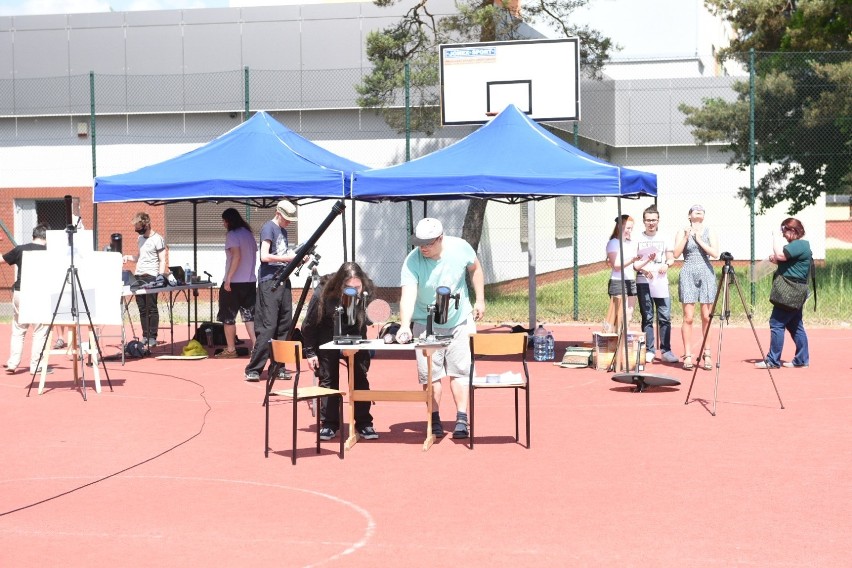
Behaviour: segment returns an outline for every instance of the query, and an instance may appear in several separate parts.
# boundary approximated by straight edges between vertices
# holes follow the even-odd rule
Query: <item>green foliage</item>
[[[796,3],[797,8],[787,16],[778,7],[778,2],[767,0],[704,0],[707,7],[731,25],[736,35],[729,47],[720,50],[719,59],[749,64],[749,50],[755,49],[755,162],[770,164],[769,170],[756,184],[755,193],[761,213],[785,199],[790,201],[789,213],[794,214],[817,201],[821,193],[852,194],[852,52],[848,51],[850,46],[849,23],[852,19],[852,3],[848,0],[816,0]],[[699,143],[724,142],[723,150],[732,152],[729,164],[745,170],[750,162],[749,112],[750,92],[748,81],[734,83],[737,99],[731,102],[720,99],[706,99],[701,107],[679,106]],[[750,188],[742,187],[739,197],[750,200]]]

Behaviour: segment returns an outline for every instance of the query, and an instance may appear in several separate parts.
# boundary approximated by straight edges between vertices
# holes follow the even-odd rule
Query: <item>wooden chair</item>
[[[296,465],[296,445],[298,426],[298,412],[299,402],[313,400],[315,404],[319,405],[319,399],[326,397],[337,397],[340,408],[340,416],[343,417],[343,396],[345,391],[331,389],[313,385],[300,388],[299,383],[301,371],[302,349],[301,342],[295,341],[271,340],[272,358],[276,363],[289,365],[291,369],[295,369],[293,388],[280,390],[270,390],[275,377],[267,379],[268,386],[266,390],[265,405],[266,412],[265,429],[265,448],[264,455],[268,458],[269,446],[269,409],[268,398],[270,394],[291,399],[293,412],[292,433],[292,463]],[[316,452],[320,454],[320,413],[316,412]],[[339,458],[344,459],[344,437],[341,430],[340,435]]]
[[[526,448],[530,448],[530,401],[528,365],[526,360],[527,346],[527,335],[523,333],[491,333],[489,334],[470,334],[471,362],[469,380],[469,448],[473,450],[474,442],[475,414],[475,394],[478,389],[502,389],[509,388],[514,389],[515,415],[515,441],[519,442],[519,390],[525,390],[526,428]],[[497,356],[502,360],[515,361],[521,364],[523,371],[520,382],[504,383],[483,383],[484,375],[477,377],[480,381],[475,383],[477,356]]]

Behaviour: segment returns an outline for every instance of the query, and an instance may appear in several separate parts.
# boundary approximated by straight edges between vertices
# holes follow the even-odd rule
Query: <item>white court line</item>
[[[228,479],[191,477],[159,476],[119,476],[114,480],[127,479],[154,479],[174,481],[188,481],[222,483],[282,489],[299,492],[323,498],[352,509],[365,519],[366,526],[363,534],[359,540],[349,545],[340,552],[305,566],[305,568],[320,566],[335,561],[352,554],[363,548],[375,534],[376,528],[375,520],[367,510],[349,501],[330,494],[308,489],[277,484],[252,481]],[[0,483],[12,483],[62,480],[91,480],[91,477],[35,477],[31,478],[24,478],[0,480]],[[98,532],[98,536],[120,536],[125,539],[128,535],[105,535]],[[9,535],[11,531],[0,531]],[[323,541],[325,545],[331,541]],[[158,535],[146,535],[150,537]],[[20,530],[13,533],[18,534]]]

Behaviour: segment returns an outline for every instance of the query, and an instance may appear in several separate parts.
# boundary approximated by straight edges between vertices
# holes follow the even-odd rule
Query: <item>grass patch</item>
[[[609,304],[607,289],[610,271],[602,270],[593,274],[580,276],[578,287],[578,317],[574,319],[574,279],[538,286],[536,295],[538,320],[542,322],[553,323],[565,323],[569,322],[596,323],[603,321]],[[814,314],[812,298],[805,306],[806,324],[834,326],[852,322],[852,249],[828,249],[826,255],[826,263],[816,268],[818,309]],[[486,287],[487,310],[485,315],[490,322],[527,322],[529,317],[528,294],[527,289],[513,292],[496,292]],[[772,279],[770,275],[755,283],[755,303],[751,305],[751,285],[747,266],[736,266],[735,272],[747,306],[757,324],[768,321],[772,307],[769,298]],[[677,265],[671,269],[669,278],[673,321],[680,322],[682,317],[682,308],[678,298],[677,283],[680,270]],[[748,320],[735,286],[729,289],[730,323],[745,324]],[[715,262],[716,278],[720,277],[721,265]],[[633,321],[638,322],[639,315],[636,309]]]

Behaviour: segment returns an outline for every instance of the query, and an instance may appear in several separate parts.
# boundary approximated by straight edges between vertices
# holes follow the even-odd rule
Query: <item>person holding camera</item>
[[[123,263],[136,262],[135,279],[140,282],[149,283],[164,278],[168,271],[166,263],[166,245],[163,237],[152,229],[150,216],[145,212],[138,212],[133,219],[134,230],[138,235],[138,256],[123,255]],[[138,294],[135,297],[140,316],[143,337],[142,342],[147,347],[156,346],[159,324],[158,293]]]
[[[701,304],[702,337],[707,333],[713,304],[718,290],[714,270],[710,260],[719,256],[719,246],[715,235],[704,223],[705,211],[702,205],[695,204],[688,210],[689,226],[679,231],[675,238],[673,249],[673,259],[683,255],[684,260],[679,277],[679,299],[683,306],[682,338],[684,347],[683,368],[689,370],[694,368],[692,349],[692,330],[696,302]],[[711,350],[706,346],[702,358],[702,369],[712,370]]]
[[[334,319],[336,308],[341,304],[344,288],[353,288],[356,292],[354,301],[362,303],[365,294],[369,298],[375,295],[375,285],[359,265],[353,262],[345,262],[334,274],[324,277],[320,285],[315,289],[302,324],[303,351],[309,367],[317,373],[320,387],[340,389],[340,350],[320,350],[318,346],[334,340]],[[335,403],[328,405],[328,397],[322,397],[320,412],[321,423],[320,440],[334,439],[340,428],[339,406]],[[379,437],[374,428],[370,408],[372,403],[368,401],[359,401],[354,404],[356,434],[363,439],[371,440]],[[354,387],[359,390],[369,390],[370,386],[367,376],[371,361],[369,350],[359,350],[355,355]],[[344,323],[341,330],[342,334],[366,337],[368,323],[364,307],[359,305],[355,312],[355,320]]]
[[[765,361],[759,361],[754,365],[758,368],[778,368],[782,366],[789,368],[809,367],[808,339],[803,322],[803,306],[797,309],[787,306],[782,306],[775,304],[769,318],[770,332],[770,347]],[[812,266],[812,252],[808,241],[801,239],[805,234],[805,230],[801,222],[795,218],[789,217],[782,222],[780,234],[776,233],[773,238],[773,253],[769,257],[769,261],[778,266],[774,278],[784,277],[805,286]],[[796,347],[795,354],[791,362],[781,362],[785,330],[790,333]]]
[[[440,220],[425,217],[419,221],[409,243],[416,247],[406,257],[401,273],[400,328],[396,335],[397,342],[406,343],[425,332],[429,305],[435,302],[436,288],[446,285],[452,295],[459,294],[458,309],[451,310],[446,323],[432,330],[437,334],[452,335],[451,343],[444,349],[436,351],[433,355],[432,377],[427,377],[427,359],[421,350],[415,350],[419,381],[426,389],[427,379],[433,382],[432,434],[438,438],[445,435],[439,416],[439,406],[442,392],[441,379],[447,374],[451,379],[451,389],[457,409],[453,439],[467,438],[469,434],[467,412],[470,356],[469,334],[476,331],[475,322],[483,317],[485,311],[484,272],[473,248],[463,239],[445,235]],[[475,305],[471,306],[466,279],[466,274],[470,275],[476,297]]]

